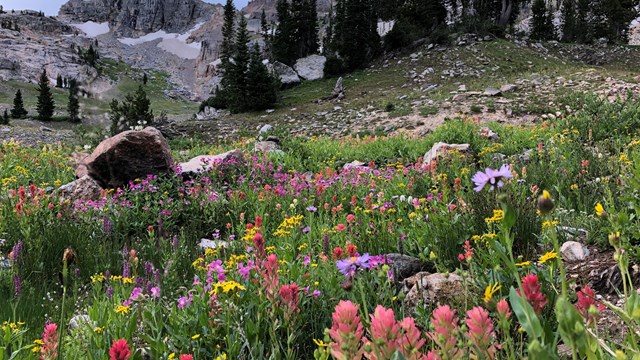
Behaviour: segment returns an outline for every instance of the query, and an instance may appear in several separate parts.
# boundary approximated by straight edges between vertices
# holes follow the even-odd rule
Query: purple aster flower
[[[480,192],[486,185],[490,186],[490,190],[494,190],[495,186],[500,187],[504,186],[503,179],[509,179],[513,177],[507,164],[503,164],[499,170],[495,170],[490,168],[486,168],[484,172],[478,171],[472,178],[472,180],[476,186],[473,191]]]
[[[321,296],[321,291],[319,290],[315,290],[312,292],[312,296],[317,299],[318,298]]]
[[[307,254],[304,258],[303,262],[304,266],[308,266],[310,262],[310,256]]]
[[[308,211],[312,212],[316,212],[317,210],[317,208],[313,206],[309,206],[305,209]]]
[[[151,297],[155,299],[161,298],[160,297],[160,288],[158,287],[152,287],[150,291]]]
[[[341,260],[337,261],[336,265],[339,271],[348,278],[354,276],[358,269],[368,269],[370,256],[368,253],[362,254],[364,255],[351,257]]]
[[[199,279],[197,275],[194,275],[194,279],[192,285],[193,286],[197,286],[201,285],[200,279]]]
[[[302,233],[306,234],[310,232],[311,231],[311,227],[309,226],[304,227],[301,231],[302,231]]]
[[[108,286],[106,290],[106,294],[108,299],[112,299],[111,298],[113,295],[113,291],[114,293],[113,287],[109,286]]]
[[[242,277],[244,281],[247,281],[249,279],[251,268],[250,266],[244,266],[243,263],[238,263],[238,272]]]

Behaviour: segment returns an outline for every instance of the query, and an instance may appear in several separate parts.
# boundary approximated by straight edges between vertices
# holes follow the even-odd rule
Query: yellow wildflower
[[[523,267],[528,266],[531,264],[531,261],[523,261],[525,262],[516,263],[515,265],[519,267]]]
[[[502,221],[504,218],[504,211],[502,210],[493,209],[493,216],[489,218],[485,218],[485,222],[488,224],[489,224]]]
[[[118,314],[127,314],[130,312],[130,308],[129,306],[117,305],[115,309],[115,312]]]
[[[105,330],[104,329],[103,327],[96,327],[95,329],[94,327],[94,332],[97,333],[101,333]]]
[[[226,353],[222,353],[219,357],[218,355],[215,360],[226,360],[227,358],[227,357]]]
[[[627,166],[632,164],[632,162],[625,153],[621,153],[619,156],[618,161],[623,165],[627,165]]]
[[[578,185],[574,183],[574,185],[573,183],[570,187],[570,190],[574,191],[578,190]]]
[[[106,280],[106,278],[103,273],[98,273],[100,274],[97,274],[90,276],[92,283],[101,283]]]
[[[176,355],[175,353],[171,353],[168,357],[168,360],[172,360],[175,359]]]
[[[134,282],[133,278],[127,277],[123,277],[122,280],[123,283],[126,284],[133,284]]]
[[[539,262],[541,264],[543,264],[550,260],[559,258],[558,254],[556,252],[552,251],[546,253],[540,257]]]
[[[554,220],[555,221],[544,221],[542,224],[542,228],[546,230],[549,229],[553,228],[554,226],[558,225],[559,222]]]
[[[196,334],[192,336],[191,339],[193,340],[197,340],[200,336],[200,334]]]
[[[498,283],[494,283],[496,284],[489,284],[486,288],[484,292],[484,302],[488,304],[491,300],[493,296],[501,287]]]
[[[326,343],[323,340],[319,339],[313,339],[313,342],[319,347],[327,347],[330,345]]]
[[[598,202],[595,206],[595,212],[598,217],[605,217],[607,213],[606,212],[602,204]]]

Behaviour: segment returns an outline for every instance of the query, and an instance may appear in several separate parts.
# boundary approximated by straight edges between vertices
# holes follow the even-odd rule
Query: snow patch
[[[87,37],[94,38],[98,36],[110,32],[108,22],[98,23],[91,21],[86,22],[78,24],[70,24],[79,29],[85,33]]]
[[[138,38],[122,38],[118,39],[121,43],[133,46],[160,39],[161,41],[156,45],[161,49],[185,59],[196,59],[200,53],[201,44],[196,42],[190,43],[186,42],[189,36],[196,30],[201,27],[204,23],[198,23],[190,30],[183,34],[173,33],[167,33],[166,31],[162,30],[152,33],[150,33]]]

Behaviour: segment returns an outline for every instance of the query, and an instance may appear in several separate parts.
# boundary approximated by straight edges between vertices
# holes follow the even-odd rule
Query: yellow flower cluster
[[[296,228],[301,224],[303,219],[304,219],[304,215],[296,215],[285,219],[279,226],[277,230],[274,233],[275,236],[284,237],[291,234],[292,230]]]
[[[246,262],[247,258],[249,257],[245,254],[240,255],[232,254],[231,254],[229,258],[225,261],[225,266],[227,269],[234,268],[237,264],[241,262]]]
[[[213,289],[214,290],[211,290],[210,294],[218,294],[221,288],[224,293],[228,293],[235,290],[245,290],[245,287],[235,281],[224,281],[226,282],[218,283],[214,284]]]
[[[546,253],[540,257],[539,262],[541,264],[543,264],[550,260],[554,259],[558,259],[559,257],[557,253],[553,251],[551,251]]]
[[[542,224],[542,229],[547,230],[551,229],[558,225],[559,223],[559,222],[555,220],[553,221],[544,221]]]
[[[242,239],[247,242],[253,242],[254,238],[256,233],[258,233],[258,229],[255,227],[250,228],[246,229],[244,237]]]
[[[205,265],[204,267],[205,261],[203,257],[199,257],[192,263],[192,267],[197,270],[203,271],[207,271],[208,269]]]
[[[620,153],[619,158],[618,156],[618,161],[623,165],[628,166],[632,164],[632,162],[625,153]]]
[[[105,281],[106,279],[106,278],[103,273],[98,273],[100,274],[95,274],[89,277],[91,278],[92,283],[101,283]]]
[[[493,223],[499,222],[503,220],[504,218],[504,211],[502,210],[498,210],[494,209],[493,212],[493,216],[488,218],[485,218],[485,222],[489,225]]]
[[[11,177],[3,178],[1,181],[2,187],[5,188],[9,187],[12,183],[15,184],[17,184],[17,177],[15,176],[9,176]]]
[[[124,315],[129,314],[130,310],[130,307],[128,306],[118,305],[115,307],[115,311],[117,314],[121,314]]]
[[[2,328],[3,332],[5,332],[8,330],[15,334],[21,331],[21,327],[25,325],[25,323],[23,322],[12,322],[4,321],[1,328]]]
[[[486,155],[493,154],[497,153],[504,145],[500,143],[495,143],[495,144],[485,147],[480,151],[479,156],[482,157]]]

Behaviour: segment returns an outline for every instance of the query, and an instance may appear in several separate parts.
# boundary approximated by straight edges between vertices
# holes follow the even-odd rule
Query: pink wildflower
[[[109,351],[109,360],[128,360],[131,355],[130,347],[126,339],[121,339],[117,340],[114,340],[112,346]]]
[[[192,360],[194,359],[192,355],[190,354],[182,354],[181,356],[180,354],[179,360]]]
[[[289,285],[284,285],[280,286],[279,291],[281,301],[284,306],[286,314],[290,315],[298,311],[299,298],[298,293],[299,295],[299,289],[297,283],[293,283]]]
[[[371,360],[390,359],[399,346],[398,341],[401,336],[401,329],[400,325],[396,323],[393,310],[391,309],[386,309],[379,304],[371,316],[370,331],[371,341],[365,338],[364,342],[371,350],[364,355]]]
[[[586,318],[588,323],[589,323],[595,320],[595,315],[589,312],[592,306],[597,310],[597,312],[603,311],[606,308],[602,304],[596,301],[594,291],[587,285],[577,292],[577,302],[576,307],[582,316]]]
[[[458,326],[459,319],[455,315],[455,310],[452,310],[449,305],[442,305],[434,310],[431,320],[434,330],[427,334],[430,339],[435,342],[443,357],[449,359],[456,358],[460,350],[456,349],[457,337],[459,331]]]
[[[55,323],[49,323],[45,325],[43,334],[42,335],[42,340],[43,344],[41,348],[41,354],[40,359],[43,360],[53,359],[57,359],[58,355],[57,349],[58,345],[58,341],[57,326]]]
[[[347,223],[351,224],[352,223],[355,221],[355,215],[351,214],[348,214],[346,218]]]
[[[407,360],[419,360],[424,359],[427,357],[419,351],[427,340],[423,338],[422,339],[420,330],[417,329],[414,319],[408,317],[399,322],[400,327],[404,332],[400,340],[400,352],[404,355]]]
[[[497,304],[497,309],[498,313],[504,317],[506,319],[511,318],[509,317],[513,314],[510,311],[509,305],[506,300],[502,299]]]
[[[494,358],[499,345],[495,344],[495,335],[493,326],[487,310],[479,306],[467,311],[467,317],[465,321],[469,329],[466,334],[468,338],[474,346],[471,348],[471,352],[475,353],[478,358]]]
[[[358,306],[349,301],[340,301],[332,315],[333,322],[329,334],[332,340],[330,344],[330,350],[333,357],[338,360],[358,360],[362,358],[363,354],[360,343],[363,336],[363,327],[358,314]]]
[[[539,315],[544,307],[548,301],[545,297],[545,294],[540,291],[541,286],[538,280],[537,275],[530,274],[522,278],[522,287],[524,291],[524,297],[538,315]],[[518,289],[517,292],[521,297],[520,289]]]

